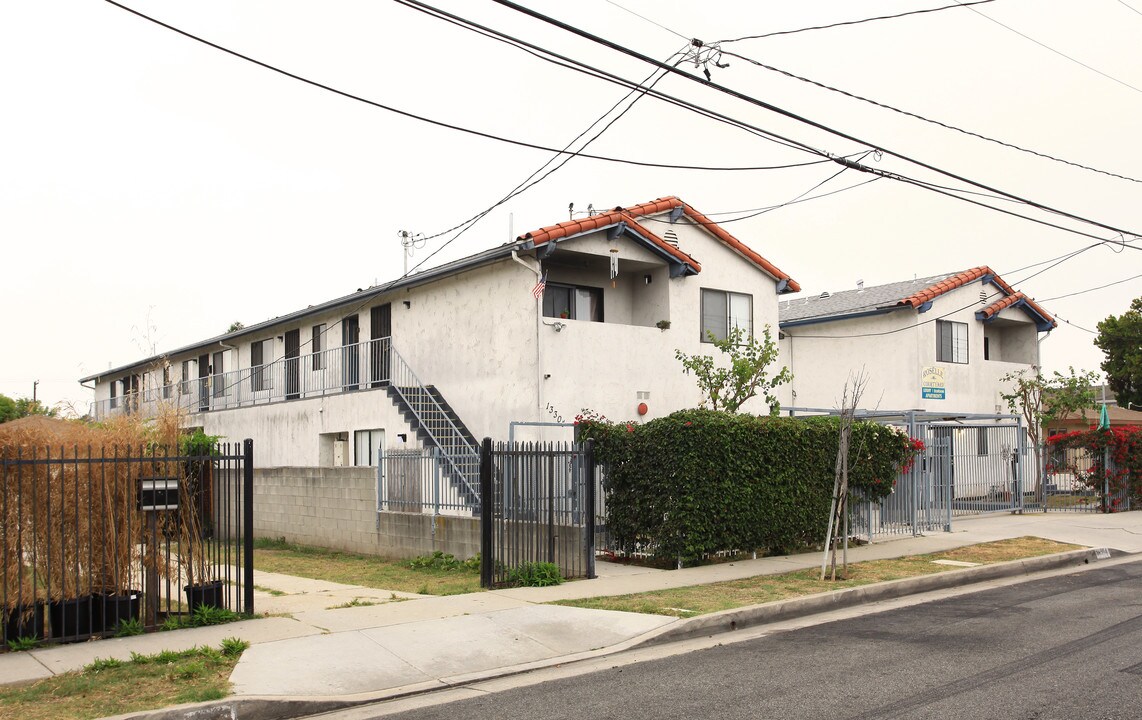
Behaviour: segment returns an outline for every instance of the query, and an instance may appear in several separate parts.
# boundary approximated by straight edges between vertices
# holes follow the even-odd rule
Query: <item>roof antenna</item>
[[[422,233],[413,233],[403,230],[398,232],[403,250],[404,270],[402,278],[408,275],[408,260],[416,249],[422,249],[425,245],[427,240]]]
[[[574,209],[574,203],[572,202],[568,204],[569,219],[573,219]]]

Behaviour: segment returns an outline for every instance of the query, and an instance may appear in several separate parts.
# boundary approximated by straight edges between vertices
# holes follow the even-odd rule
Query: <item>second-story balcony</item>
[[[285,357],[257,366],[194,378],[155,387],[143,387],[140,391],[91,403],[89,414],[93,419],[101,420],[120,413],[139,413],[147,417],[157,415],[164,406],[190,413],[208,412],[385,387],[391,379],[393,351],[389,337],[292,357]]]

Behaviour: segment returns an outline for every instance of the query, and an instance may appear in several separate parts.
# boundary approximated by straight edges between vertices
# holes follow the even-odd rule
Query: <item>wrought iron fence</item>
[[[596,518],[596,472],[591,441],[583,445],[560,443],[493,443],[486,438],[481,451],[482,543],[481,583],[487,587],[514,583],[519,578],[521,569],[536,563],[551,563],[558,566],[563,577],[594,577]]]
[[[201,605],[253,613],[253,485],[252,440],[240,445],[221,445],[210,455],[182,455],[157,448],[85,448],[0,451],[0,603],[6,642],[25,638],[67,643],[129,630],[155,630],[194,612]]]

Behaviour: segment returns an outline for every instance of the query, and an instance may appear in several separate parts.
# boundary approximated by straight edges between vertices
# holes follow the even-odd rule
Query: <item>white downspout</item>
[[[542,319],[542,312],[539,304],[543,300],[536,297],[535,328],[536,366],[536,405],[537,417],[541,417],[539,414],[543,407],[543,380],[542,355],[540,341],[540,327]],[[533,267],[519,256],[514,248],[511,253],[512,260],[518,263],[535,274],[537,283],[541,278],[541,270]]]

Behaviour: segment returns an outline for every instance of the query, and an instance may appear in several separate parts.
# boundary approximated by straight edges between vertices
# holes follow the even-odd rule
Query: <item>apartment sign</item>
[[[946,389],[944,373],[944,368],[933,366],[922,368],[921,387],[922,399],[929,399],[942,400],[946,399]]]

